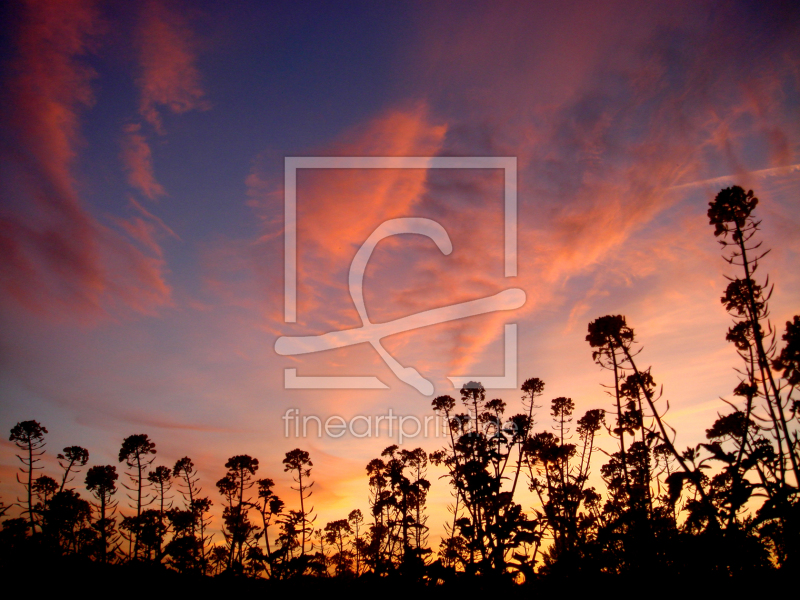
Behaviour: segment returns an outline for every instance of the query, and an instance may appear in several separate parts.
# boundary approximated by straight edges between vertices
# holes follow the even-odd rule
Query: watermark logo
[[[421,417],[414,415],[397,415],[390,407],[386,414],[372,415],[359,414],[346,418],[340,415],[331,415],[323,418],[313,414],[302,414],[299,408],[288,408],[282,417],[284,424],[284,437],[306,439],[310,437],[338,439],[348,434],[355,439],[386,437],[397,440],[401,447],[406,440],[419,438],[432,439],[447,438],[451,432],[456,432],[459,437],[463,434],[470,436],[480,434],[489,437],[501,431],[512,437],[518,434],[518,424],[512,419],[503,422],[490,420],[479,424],[473,411],[446,418],[443,414],[428,415]]]
[[[372,252],[381,240],[394,235],[413,233],[429,237],[445,256],[452,252],[452,242],[444,227],[430,218],[395,218],[381,223],[361,246],[350,265],[349,276],[349,291],[362,323],[361,327],[310,336],[282,336],[276,341],[275,350],[280,355],[300,355],[364,343],[370,343],[397,378],[427,396],[434,395],[434,384],[413,367],[401,365],[381,344],[383,337],[432,325],[493,312],[517,309],[524,305],[526,298],[524,291],[518,288],[509,288],[491,296],[429,310],[381,324],[372,323],[368,316],[363,297],[363,276]],[[517,273],[517,228],[516,157],[286,157],[285,165],[285,323],[296,323],[297,253],[297,168],[340,169],[410,168],[415,169],[504,169],[504,277],[515,277]],[[388,389],[387,385],[374,376],[298,376],[296,368],[285,368],[285,389]],[[506,324],[504,328],[505,344],[504,375],[499,377],[471,376],[448,376],[456,389],[473,380],[481,380],[486,389],[517,389],[516,324]]]

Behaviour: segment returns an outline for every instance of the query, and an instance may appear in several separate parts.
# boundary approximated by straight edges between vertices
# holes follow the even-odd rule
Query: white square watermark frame
[[[297,321],[297,169],[304,169],[504,169],[504,276],[508,278],[517,276],[517,157],[286,157],[284,175],[285,213],[285,268],[284,321],[288,324]],[[285,368],[285,389],[389,389],[378,377],[349,376],[298,376],[295,368]],[[453,376],[448,378],[457,389],[469,381],[480,380],[486,389],[517,389],[517,335],[516,324],[505,324],[504,329],[504,376]]]

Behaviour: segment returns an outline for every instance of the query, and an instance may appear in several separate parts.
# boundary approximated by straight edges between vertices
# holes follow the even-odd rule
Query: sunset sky
[[[280,460],[297,446],[311,453],[318,527],[356,508],[368,512],[365,464],[398,439],[384,430],[367,437],[285,437],[283,416],[289,408],[317,416],[431,415],[431,398],[398,380],[369,343],[294,357],[275,353],[278,336],[315,335],[362,325],[348,289],[348,269],[360,245],[386,219],[423,216],[443,225],[454,248],[446,257],[425,237],[407,235],[381,241],[368,264],[363,286],[368,318],[378,323],[520,287],[527,295],[525,306],[398,334],[383,340],[387,352],[434,383],[436,395],[459,396],[448,375],[503,376],[503,328],[514,322],[518,332],[518,384],[533,376],[546,381],[536,429],[550,428],[548,402],[559,395],[574,398],[577,418],[590,408],[610,408],[609,373],[593,363],[586,324],[605,314],[625,314],[641,345],[640,365],[652,367],[680,448],[700,442],[737,383],[738,356],[724,337],[731,320],[718,300],[735,269],[725,263],[705,214],[719,189],[737,184],[756,192],[764,248],[772,248],[756,275],[775,284],[770,316],[778,331],[800,308],[800,11],[798,2],[249,2],[171,1],[133,3],[29,0],[1,6],[0,254],[0,494],[7,503],[22,493],[8,431],[19,421],[35,419],[48,428],[46,472],[56,477],[55,453],[74,443],[89,448],[91,465],[115,464],[123,437],[146,432],[158,447],[156,466],[190,455],[200,470],[202,485],[219,510],[221,499],[214,486],[229,456],[248,453],[260,460],[259,475],[273,477],[290,509],[297,503]],[[297,172],[297,323],[284,323],[284,159],[311,156],[517,157],[518,276],[504,277],[503,171],[498,169],[307,169]],[[382,390],[283,389],[286,368],[300,375],[376,376],[388,387]],[[450,489],[431,467],[431,539],[441,536]],[[506,399],[509,415],[521,411],[519,390],[488,390],[488,397]],[[444,440],[416,438],[403,445],[435,450]]]

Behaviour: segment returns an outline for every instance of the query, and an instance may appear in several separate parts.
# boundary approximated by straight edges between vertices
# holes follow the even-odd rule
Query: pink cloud
[[[143,7],[139,29],[139,57],[141,74],[137,81],[141,96],[139,112],[159,132],[163,131],[161,110],[165,108],[176,115],[195,109],[204,110],[209,107],[201,82],[200,73],[196,65],[197,56],[191,30],[180,14],[164,3],[149,1]]]
[[[494,209],[499,188],[490,176],[474,181],[423,173],[398,181],[395,173],[301,172],[298,181],[299,254],[298,323],[291,331],[318,332],[359,325],[346,285],[347,268],[357,248],[380,221],[397,216],[431,216],[441,220],[453,238],[455,253],[444,258],[428,241],[409,236],[381,242],[370,263],[363,286],[371,316],[376,322],[485,295],[513,285],[526,290],[529,303],[513,317],[539,323],[540,314],[558,314],[567,329],[581,330],[599,307],[619,302],[646,279],[665,295],[669,282],[658,261],[669,262],[675,253],[695,251],[698,262],[708,257],[684,241],[676,248],[669,233],[650,239],[651,230],[671,209],[696,200],[674,190],[675,185],[733,172],[746,180],[753,166],[745,157],[753,139],[766,141],[770,166],[787,165],[798,130],[787,122],[782,89],[790,65],[784,60],[765,61],[739,54],[735,32],[720,31],[697,52],[690,42],[697,33],[686,18],[705,14],[705,8],[684,4],[668,16],[611,2],[582,13],[539,7],[516,11],[469,11],[421,30],[422,45],[412,52],[422,89],[409,90],[410,95],[440,97],[425,108],[384,113],[308,154],[328,156],[398,154],[471,155],[517,155],[520,163],[520,275],[514,281],[502,278],[502,238],[496,235],[503,211]],[[394,336],[385,343],[403,364],[451,373],[494,361],[505,315],[491,315]],[[264,241],[276,240],[274,266],[280,270],[283,189],[256,167],[248,179],[252,202],[262,219]],[[434,144],[404,145],[402,132],[421,132],[443,122],[448,126]],[[336,356],[303,357],[306,365],[348,368],[348,354],[342,349]],[[525,35],[525,28],[546,19],[548,26],[535,41]],[[428,106],[445,106],[446,120]],[[397,127],[404,119],[423,127]],[[690,232],[677,229],[670,234],[681,239]],[[563,43],[566,28],[575,43]],[[731,64],[744,65],[733,78]],[[626,290],[616,297],[607,289]],[[279,304],[274,319],[282,319]]]
[[[339,169],[330,171],[312,170],[299,173],[300,189],[298,195],[299,233],[300,237],[298,266],[301,285],[301,311],[336,327],[344,319],[353,324],[350,303],[340,306],[330,300],[330,289],[346,294],[339,273],[348,267],[355,249],[382,220],[407,215],[411,208],[421,202],[427,176],[424,170],[391,169],[372,171]],[[447,131],[446,126],[431,119],[427,107],[421,103],[406,109],[393,109],[369,120],[315,151],[320,156],[417,156],[436,155]],[[283,206],[282,182],[274,182],[258,162],[247,179],[249,203],[262,220],[263,232],[259,239],[264,256],[269,256],[273,276],[277,257],[282,248]],[[278,285],[269,286],[274,320],[282,320],[282,287],[279,278],[269,277]],[[316,311],[320,306],[338,306],[332,310]]]
[[[139,311],[148,312],[168,301],[171,292],[164,278],[164,260],[148,256],[115,231],[98,222],[85,208],[79,194],[73,166],[81,140],[79,133],[79,113],[94,101],[91,84],[95,74],[80,58],[94,48],[95,38],[102,24],[92,2],[53,3],[29,2],[17,38],[17,51],[8,88],[10,101],[4,120],[14,139],[13,149],[4,150],[5,171],[4,194],[15,199],[0,218],[0,246],[11,260],[3,261],[2,285],[11,298],[29,309],[50,314],[65,310],[88,317],[105,313],[111,305],[119,305]]]
[[[154,200],[166,193],[162,185],[155,179],[152,162],[152,153],[144,135],[140,133],[141,128],[140,124],[132,124],[125,127],[122,142],[121,158],[127,172],[128,181],[131,186],[137,189],[149,199]]]
[[[132,206],[144,216],[159,226],[161,230],[178,241],[182,241],[179,235],[161,219],[147,210],[133,198],[128,198]]]

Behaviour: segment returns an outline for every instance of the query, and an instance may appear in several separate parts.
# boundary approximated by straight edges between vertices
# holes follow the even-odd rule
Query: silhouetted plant
[[[78,473],[80,469],[88,463],[89,456],[88,450],[79,446],[71,446],[63,449],[63,453],[59,453],[57,457],[59,464],[64,470],[59,491],[64,491],[66,484],[71,482],[70,475]]]
[[[674,446],[675,431],[667,425],[657,404],[660,394],[655,393],[655,383],[649,369],[640,370],[634,360],[638,352],[633,349],[635,334],[622,315],[602,317],[590,323],[587,340],[593,348],[599,348],[592,354],[596,361],[613,371],[615,376],[614,391],[617,427],[611,432],[620,439],[620,449],[601,470],[611,497],[604,510],[604,523],[599,533],[599,542],[607,547],[609,558],[623,570],[650,569],[664,558],[659,556],[666,543],[676,537],[675,504],[679,500],[685,482],[690,482],[693,495],[685,503],[691,524],[698,533],[706,529],[716,531],[719,525],[716,509],[704,486],[707,482],[702,463],[696,460],[696,449],[689,448],[681,454]],[[667,474],[664,483],[669,491],[663,504],[654,504],[652,485],[655,477],[652,460],[655,447],[661,457],[670,456],[678,465]],[[641,438],[636,440],[635,432],[641,429]],[[627,433],[631,443],[623,442]]]
[[[313,464],[310,459],[308,452],[302,450],[298,448],[291,451],[287,452],[283,461],[284,467],[284,472],[293,472],[293,477],[298,486],[292,489],[298,492],[300,500],[300,510],[301,520],[298,532],[300,537],[300,550],[301,556],[305,554],[306,543],[308,536],[312,529],[312,525],[316,517],[312,515],[313,511],[313,507],[308,510],[305,507],[305,502],[313,493],[310,488],[313,486],[313,481],[308,481]]]
[[[349,514],[347,519],[353,533],[351,544],[351,553],[354,558],[354,571],[356,576],[362,575],[364,563],[364,558],[367,546],[365,541],[361,534],[364,524],[364,519],[363,515],[359,509],[354,509]]]
[[[247,557],[247,550],[255,542],[255,535],[258,530],[250,521],[248,515],[249,510],[253,503],[245,494],[252,488],[255,482],[253,478],[259,467],[259,461],[248,455],[237,455],[229,459],[225,465],[228,470],[227,475],[217,482],[217,486],[221,494],[227,499],[227,505],[223,511],[223,531],[228,547],[228,569],[240,574],[244,572],[244,562]]]
[[[378,573],[384,573],[389,570],[391,562],[390,555],[391,537],[388,525],[390,519],[389,512],[391,505],[385,501],[391,496],[388,479],[386,475],[386,466],[383,460],[377,458],[371,460],[366,467],[369,485],[369,499],[373,520],[370,530],[369,542],[365,556],[371,568]]]
[[[541,502],[543,526],[553,537],[553,546],[544,553],[545,564],[551,567],[558,562],[561,570],[575,570],[580,567],[579,561],[586,559],[586,546],[597,538],[598,518],[596,506],[599,497],[593,488],[584,488],[589,476],[595,436],[604,424],[604,411],[599,409],[589,410],[578,422],[577,432],[582,443],[580,455],[576,445],[566,443],[567,425],[574,409],[574,404],[570,398],[559,397],[551,401],[551,414],[555,421],[560,438],[549,432],[538,433],[526,440],[525,447],[530,475],[530,486]],[[570,466],[570,458],[579,457],[578,463]]]
[[[178,478],[178,489],[183,497],[185,506],[184,512],[190,518],[188,531],[184,526],[180,530],[179,538],[190,537],[191,541],[181,539],[179,545],[172,548],[181,556],[176,558],[185,569],[190,567],[190,556],[195,563],[190,568],[196,568],[205,574],[208,565],[207,548],[210,538],[206,533],[210,521],[208,515],[212,503],[209,498],[201,496],[202,490],[194,464],[189,457],[184,457],[175,462],[173,469],[173,477]],[[182,524],[187,521],[180,515],[176,515],[173,509],[173,527],[176,519]]]
[[[471,382],[461,388],[462,402],[471,414],[454,415],[448,419],[452,431],[451,448],[431,455],[435,464],[444,464],[448,469],[451,479],[464,507],[464,516],[458,517],[455,524],[457,535],[463,537],[469,553],[465,569],[471,573],[504,573],[509,565],[508,560],[514,549],[537,538],[537,523],[528,519],[521,510],[521,506],[513,502],[513,491],[503,489],[504,474],[515,446],[525,442],[518,434],[514,421],[503,422],[505,403],[498,399],[487,401],[484,388],[479,383]],[[433,408],[449,416],[455,404],[441,397],[433,401]]]
[[[52,478],[46,475],[40,475],[33,481],[33,494],[35,498],[34,512],[36,513],[38,520],[41,520],[42,516],[47,509],[53,497],[59,490],[59,484]]]
[[[306,570],[308,563],[306,555],[300,552],[301,546],[299,539],[302,535],[301,531],[304,527],[304,514],[299,510],[290,510],[283,513],[278,520],[280,531],[277,541],[279,547],[272,555],[271,569],[273,574],[278,578],[284,578],[302,575]],[[309,529],[306,534],[311,534]]]
[[[96,533],[91,527],[91,518],[92,512],[90,503],[82,498],[73,490],[57,491],[50,500],[43,512],[42,525],[42,532],[46,542],[54,550],[62,554],[78,554],[86,552],[93,546]]]
[[[163,560],[164,554],[162,549],[165,537],[168,532],[167,525],[160,511],[156,509],[145,509],[138,517],[136,521],[136,530],[140,548],[140,557],[148,561],[159,563]]]
[[[432,408],[446,419],[450,445],[431,454],[390,446],[367,465],[372,524],[367,528],[360,510],[315,530],[313,508],[305,507],[312,490],[309,453],[298,449],[285,453],[284,470],[292,473],[300,497],[299,510],[285,511],[270,478],[255,480],[258,460],[242,454],[227,461],[228,472],[216,485],[225,499],[222,527],[226,542],[207,551],[210,499],[202,497],[197,474],[189,457],[148,472],[156,447],[144,434],[126,437],[118,457],[127,464],[134,515],[124,517],[119,526],[130,541],[129,559],[150,559],[183,573],[194,571],[271,577],[322,576],[400,575],[406,581],[446,582],[462,571],[469,575],[523,574],[527,580],[539,575],[572,575],[582,572],[670,574],[735,574],[795,566],[800,538],[800,503],[798,490],[800,353],[800,315],[787,323],[780,353],[768,317],[769,284],[760,285],[752,278],[763,255],[753,238],[759,227],[751,214],[758,200],[735,186],[721,191],[710,205],[709,218],[728,253],[725,260],[744,269],[744,278],[731,280],[721,301],[735,319],[727,335],[744,361],[731,412],[719,416],[706,433],[707,442],[680,452],[675,447],[676,432],[663,420],[666,407],[649,368],[638,367],[634,332],[622,315],[603,316],[589,324],[587,339],[597,363],[613,372],[613,422],[606,425],[603,409],[588,410],[573,427],[574,401],[562,396],[551,400],[552,430],[533,434],[535,401],[543,394],[544,382],[534,378],[523,383],[522,411],[507,419],[505,401],[486,398],[485,388],[472,381],[460,390],[465,412],[456,414],[456,401],[448,395],[435,398]],[[21,550],[89,556],[102,563],[114,562],[119,546],[115,514],[116,470],[113,466],[90,467],[84,483],[96,501],[91,505],[67,485],[88,459],[88,450],[70,445],[58,457],[63,472],[60,482],[39,472],[46,430],[33,420],[13,427],[10,438],[18,447],[27,499],[19,501],[24,518],[5,519],[0,530],[0,561]],[[454,499],[436,562],[429,564],[427,542],[427,462],[446,468]],[[597,434],[605,427],[618,443],[600,473],[606,488],[604,496],[588,485]],[[541,506],[529,517],[513,499],[523,469]],[[173,476],[184,499],[184,508],[174,508],[168,494]],[[249,512],[258,510],[263,530],[250,522]],[[280,531],[272,544],[269,528],[276,523]],[[149,499],[143,492],[148,485],[156,491]],[[0,502],[0,517],[10,508]],[[257,483],[257,499],[248,497]]]
[[[172,508],[165,513],[173,536],[165,547],[166,563],[180,573],[184,573],[192,571],[205,572],[205,561],[201,555],[199,538],[194,534],[195,516],[191,510]]]
[[[263,529],[260,534],[257,534],[256,538],[263,537],[265,544],[265,551],[263,561],[266,565],[267,576],[271,576],[273,570],[272,565],[279,557],[273,555],[273,551],[270,544],[269,531],[273,518],[279,518],[284,508],[284,503],[273,491],[274,482],[271,478],[258,479],[258,500],[256,506],[262,518]]]
[[[118,503],[112,499],[117,490],[116,485],[118,478],[115,466],[108,465],[104,466],[93,466],[87,472],[85,480],[86,487],[93,495],[97,502],[95,507],[99,515],[93,526],[99,535],[98,554],[102,563],[106,563],[114,559],[118,546],[116,531],[115,514]]]
[[[127,494],[137,512],[135,517],[126,517],[120,525],[121,529],[127,532],[127,538],[129,542],[129,559],[138,560],[139,556],[139,533],[141,526],[140,520],[143,508],[148,500],[143,495],[146,484],[145,472],[155,458],[155,445],[146,434],[134,434],[124,439],[118,455],[119,462],[125,462],[128,476],[131,482],[130,486],[123,483],[123,487],[136,495]]]
[[[727,415],[722,415],[707,433],[710,443],[705,445],[714,460],[723,463],[722,471],[713,479],[714,498],[726,521],[726,538],[747,536],[757,529],[772,546],[774,559],[782,564],[798,551],[796,540],[800,535],[798,488],[800,481],[800,445],[797,428],[797,400],[791,397],[799,380],[797,368],[799,316],[788,322],[783,339],[787,344],[776,357],[775,332],[770,324],[768,303],[773,290],[767,277],[762,286],[754,278],[761,260],[767,253],[755,239],[760,223],[752,214],[759,201],[752,192],[733,185],[720,191],[709,205],[708,216],[723,249],[726,262],[742,269],[743,278],[731,278],[721,301],[734,320],[726,338],[734,344],[744,364],[741,380],[733,394],[742,399],[743,405]],[[757,489],[769,497],[753,521],[739,522],[739,514]],[[747,477],[754,471],[756,483]],[[734,446],[731,453],[724,449],[729,445]]]
[[[338,576],[350,575],[353,571],[353,557],[348,547],[349,539],[353,532],[347,519],[340,519],[326,524],[322,538],[330,546],[334,549],[330,557],[330,561],[334,569],[334,574]],[[321,545],[321,553],[325,556],[324,547]]]
[[[171,487],[172,470],[164,466],[160,466],[148,473],[147,479],[154,489],[155,495],[152,501],[158,503],[158,510],[159,524],[158,529],[160,533],[157,546],[156,553],[159,563],[162,557],[161,543],[168,530],[166,523],[166,511],[172,507],[171,498],[166,497]]]
[[[0,556],[5,560],[18,552],[26,550],[29,541],[30,525],[29,521],[21,517],[5,519],[2,523],[2,529],[0,529]]]
[[[771,368],[775,360],[774,332],[769,321],[768,301],[773,291],[768,279],[763,287],[753,279],[761,259],[769,252],[760,250],[761,242],[755,243],[753,239],[759,229],[760,221],[755,220],[751,213],[759,202],[752,191],[745,192],[740,186],[722,189],[709,206],[708,217],[722,246],[727,252],[725,259],[728,263],[742,268],[744,277],[731,280],[721,300],[734,319],[734,325],[730,328],[727,338],[735,344],[745,363],[745,383],[754,386],[763,400],[770,424],[769,430],[774,439],[779,460],[777,476],[782,484],[786,482],[786,469],[793,471],[796,487],[800,482],[800,451],[793,441],[787,422],[793,415]],[[748,419],[754,408],[751,401],[744,411]],[[787,420],[787,408],[791,412]]]
[[[777,358],[773,360],[773,368],[778,371],[783,371],[783,376],[788,387],[787,400],[791,398],[793,394],[800,385],[800,316],[794,316],[793,321],[786,321],[786,328],[782,338],[785,343],[784,347],[779,354]],[[794,417],[797,418],[800,407],[798,404],[799,400],[794,398],[790,406]]]
[[[376,523],[372,530],[372,566],[379,572],[386,572],[397,569],[408,575],[421,569],[430,550],[424,546],[427,528],[424,510],[427,494],[430,484],[426,478],[427,456],[421,448],[409,451],[393,445],[386,448],[379,459],[372,460],[367,467],[370,483],[374,490],[371,494],[373,514],[376,518]]]
[[[24,514],[28,514],[28,522],[32,532],[36,534],[36,524],[33,501],[33,478],[35,471],[43,469],[38,465],[41,456],[45,453],[43,449],[45,445],[44,434],[48,433],[46,428],[42,426],[35,420],[18,422],[11,430],[9,441],[14,442],[17,447],[26,454],[16,456],[23,465],[20,469],[27,481],[22,481],[17,474],[17,481],[24,485],[27,495]]]
[[[624,317],[618,315],[601,317],[589,324],[589,329],[586,340],[594,350],[592,355],[595,362],[605,369],[611,370],[614,376],[613,391],[609,392],[614,400],[616,410],[612,413],[616,419],[616,426],[608,432],[619,439],[619,472],[626,496],[630,497],[631,493],[627,459],[627,446],[625,442],[625,434],[632,435],[632,419],[629,413],[623,409],[623,398],[621,390],[621,386],[624,379],[624,370],[622,364],[624,360],[622,349],[625,345],[629,346],[633,341],[633,332],[625,323]]]
[[[229,561],[229,550],[224,546],[216,545],[211,548],[210,555],[210,563],[212,571],[212,574],[217,575],[221,574],[228,567]]]

